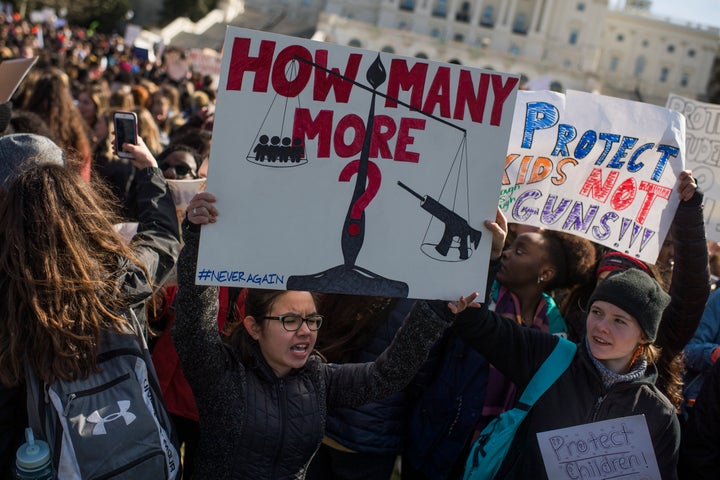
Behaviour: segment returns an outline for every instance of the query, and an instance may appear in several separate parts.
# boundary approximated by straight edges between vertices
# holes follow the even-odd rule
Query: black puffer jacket
[[[681,201],[676,212],[671,228],[674,244],[674,265],[669,290],[671,302],[664,311],[655,342],[653,342],[662,348],[662,356],[673,357],[679,354],[693,335],[701,319],[710,291],[710,280],[709,263],[703,211],[703,195],[701,191],[697,191],[689,201]]]
[[[519,428],[496,478],[509,479],[543,479],[547,477],[536,437],[536,433],[588,423],[644,413],[662,477],[667,480],[677,479],[676,470],[680,437],[680,428],[674,408],[654,384],[656,373],[654,367],[648,367],[645,376],[636,381],[615,384],[606,389],[585,345],[582,341],[570,366],[537,402]],[[469,309],[459,315],[453,327],[455,333],[484,356],[522,390],[554,348],[558,340],[553,336],[534,329],[523,328],[516,323],[493,312],[484,307],[480,309]],[[433,306],[439,315],[446,315],[441,306]]]
[[[200,415],[200,443],[196,457],[195,478],[221,479],[289,479],[304,478],[306,468],[323,437],[328,407],[357,406],[383,398],[405,386],[423,362],[431,346],[441,335],[447,324],[444,319],[431,315],[429,308],[422,301],[399,331],[392,344],[372,363],[348,364],[326,364],[316,355],[311,356],[306,366],[278,379],[267,364],[259,350],[254,351],[251,363],[242,364],[239,354],[223,344],[217,328],[217,287],[195,286],[195,272],[199,234],[191,231],[186,220],[183,230],[185,244],[178,263],[177,317],[171,333],[186,377],[193,390]]]

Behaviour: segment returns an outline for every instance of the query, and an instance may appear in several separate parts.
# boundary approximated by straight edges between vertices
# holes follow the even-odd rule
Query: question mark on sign
[[[379,190],[381,183],[381,172],[379,168],[375,163],[368,161],[367,165],[368,169],[367,174],[367,185],[365,190],[352,205],[350,213],[351,220],[359,220],[362,216],[366,208],[376,195]],[[352,176],[358,173],[360,164],[360,160],[353,160],[345,166],[341,172],[338,180],[344,182],[348,182]],[[352,236],[357,236],[360,232],[360,225],[356,222],[352,222],[348,227],[348,233]]]

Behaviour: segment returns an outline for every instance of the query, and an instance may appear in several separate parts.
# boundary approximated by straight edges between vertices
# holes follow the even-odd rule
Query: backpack
[[[88,378],[68,381],[58,379],[49,384],[39,381],[29,362],[25,361],[27,377],[27,402],[29,423],[38,438],[44,439],[50,446],[56,476],[61,479],[180,479],[180,460],[174,428],[162,401],[161,393],[142,329],[133,310],[129,309],[126,315],[135,331],[127,334],[111,331],[103,331],[97,361],[100,372],[90,374]]]
[[[508,450],[517,430],[532,406],[561,375],[569,366],[577,350],[576,344],[562,337],[558,337],[558,343],[552,352],[536,372],[519,399],[516,407],[501,414],[485,427],[471,449],[466,465],[463,480],[489,480],[494,478],[504,460]]]

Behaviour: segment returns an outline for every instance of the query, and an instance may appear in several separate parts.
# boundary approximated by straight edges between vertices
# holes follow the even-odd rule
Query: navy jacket
[[[326,435],[346,447],[357,452],[394,455],[402,451],[404,433],[403,427],[406,404],[406,392],[399,391],[384,399],[354,408],[337,408],[329,410],[326,429]],[[400,298],[386,320],[376,331],[368,345],[353,358],[353,362],[373,362],[390,344],[395,334],[415,304],[414,300]]]

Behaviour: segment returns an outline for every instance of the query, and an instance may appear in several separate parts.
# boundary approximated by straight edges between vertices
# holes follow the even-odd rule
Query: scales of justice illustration
[[[461,138],[438,199],[417,192],[401,181],[397,181],[397,186],[419,200],[421,208],[431,215],[420,248],[423,254],[437,261],[456,262],[468,260],[481,242],[482,232],[471,227],[467,220],[470,212],[466,130],[444,119],[422,111],[400,100],[376,91],[388,78],[379,53],[365,74],[369,87],[302,57],[297,57],[288,64],[287,78],[294,78],[299,60],[371,93],[370,105],[360,157],[347,165],[341,176],[356,174],[353,193],[341,232],[342,263],[319,273],[289,276],[286,285],[287,290],[318,291],[330,293],[361,294],[377,296],[408,297],[409,287],[405,282],[386,278],[356,264],[357,258],[363,246],[366,226],[365,209],[368,203],[368,175],[379,175],[379,167],[369,159],[375,115],[375,103],[378,96],[391,100],[411,110],[461,132]],[[264,167],[279,168],[299,167],[309,162],[301,138],[291,138],[292,124],[288,129],[287,116],[290,100],[287,96],[283,106],[276,93],[261,124],[246,158],[250,162]],[[280,131],[267,130],[269,126],[277,128],[278,123],[267,125],[280,116],[281,111]],[[463,204],[457,200],[462,186],[465,193]],[[455,189],[449,192],[448,185],[454,185]],[[462,208],[466,216],[456,213]],[[302,107],[296,96],[297,108]]]

